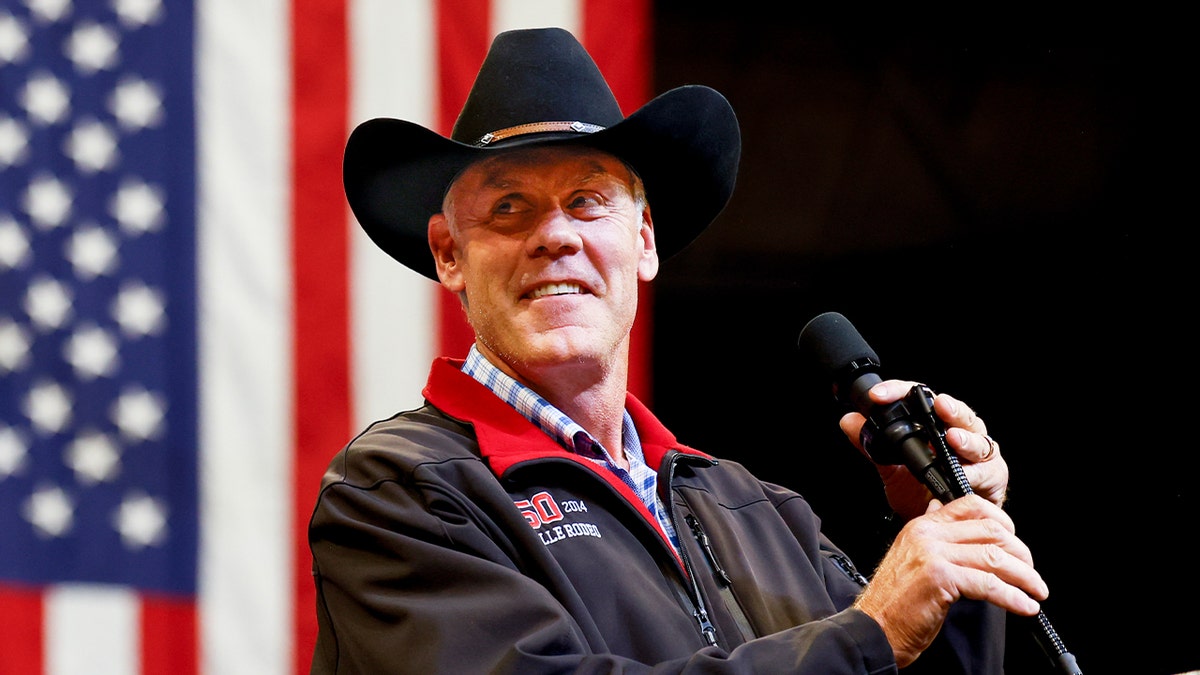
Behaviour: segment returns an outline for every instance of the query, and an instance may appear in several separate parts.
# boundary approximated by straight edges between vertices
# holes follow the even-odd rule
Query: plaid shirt
[[[485,386],[510,405],[533,424],[556,440],[564,448],[610,470],[635,492],[654,516],[674,547],[678,550],[678,542],[675,531],[656,489],[657,472],[646,464],[637,431],[628,412],[624,412],[622,434],[624,452],[630,466],[628,472],[617,465],[608,451],[585,430],[531,389],[518,382],[491,363],[472,344],[462,370]]]

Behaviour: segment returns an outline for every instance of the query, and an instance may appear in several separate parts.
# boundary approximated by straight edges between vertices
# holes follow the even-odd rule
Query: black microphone
[[[905,398],[887,405],[879,405],[870,400],[868,391],[882,380],[880,359],[846,317],[836,312],[826,312],[811,319],[802,329],[798,339],[798,349],[812,359],[832,381],[835,400],[867,417],[860,440],[874,462],[885,465],[903,464],[943,503],[972,492],[955,454],[946,444],[940,422],[932,410],[933,393],[922,385],[915,386]],[[1082,675],[1074,656],[1068,652],[1043,611],[1031,618],[1034,637],[1055,666],[1068,675]]]
[[[935,437],[940,438],[932,412],[932,394],[925,388],[915,389],[906,398],[887,405],[874,404],[869,397],[868,390],[883,380],[879,358],[849,321],[839,313],[828,312],[811,319],[799,334],[798,347],[816,363],[832,381],[834,397],[843,405],[868,417],[860,439],[864,448],[875,462],[886,465],[903,464],[942,502],[967,494],[969,487],[957,466],[952,464],[948,452],[943,456],[936,455],[930,447]]]

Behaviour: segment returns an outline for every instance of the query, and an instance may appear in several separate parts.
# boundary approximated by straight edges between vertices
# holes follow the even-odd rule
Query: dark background
[[[1042,608],[1086,675],[1108,673],[1169,674],[1200,668],[1194,553],[1200,513],[1194,398],[1182,383],[1193,375],[1191,240],[1196,211],[1182,200],[1194,191],[1190,92],[1196,79],[1181,42],[1115,18],[1102,23],[984,15],[958,28],[882,20],[874,28],[813,19],[796,11],[660,0],[655,9],[656,91],[698,82],[724,92],[739,115],[743,136],[742,167],[734,197],[716,223],[682,254],[664,264],[654,290],[654,408],[684,442],[739,462],[806,495],[824,519],[827,532],[867,570],[879,557],[878,534],[886,507],[874,469],[840,434],[830,389],[795,348],[805,322],[825,310],[844,313],[879,354],[888,375],[921,381],[968,402],[987,422],[1012,470],[1009,510],[1053,594]],[[1055,672],[1022,623],[1009,629],[1009,674]]]

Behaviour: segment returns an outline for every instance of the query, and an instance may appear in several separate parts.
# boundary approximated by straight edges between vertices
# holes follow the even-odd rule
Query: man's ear
[[[430,249],[434,259],[438,276],[443,286],[451,292],[458,293],[465,289],[465,283],[457,260],[455,243],[446,218],[443,213],[436,213],[430,217],[428,224],[428,238]]]
[[[641,281],[648,282],[656,277],[660,262],[658,257],[652,219],[649,206],[644,206],[642,212],[642,221],[640,227],[640,235],[642,246],[638,268],[638,276]]]

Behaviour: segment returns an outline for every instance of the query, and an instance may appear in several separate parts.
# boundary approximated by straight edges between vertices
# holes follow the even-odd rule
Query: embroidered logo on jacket
[[[533,495],[530,499],[513,501],[515,505],[533,529],[538,531],[542,542],[547,546],[562,540],[575,537],[586,536],[598,538],[602,536],[597,526],[593,523],[563,522],[569,513],[587,513],[587,506],[582,500],[564,500],[559,504],[548,492],[544,491]]]

